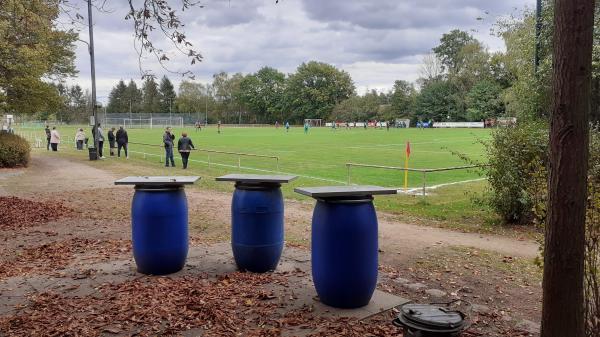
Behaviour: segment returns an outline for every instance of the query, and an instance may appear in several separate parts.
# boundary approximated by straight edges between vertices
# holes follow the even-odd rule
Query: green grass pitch
[[[483,159],[483,147],[479,141],[488,139],[490,134],[489,130],[479,129],[391,129],[357,128],[349,129],[311,128],[306,135],[301,127],[292,127],[288,133],[284,128],[223,127],[222,132],[218,135],[216,127],[202,128],[201,132],[189,127],[173,129],[177,139],[185,130],[192,139],[197,148],[215,150],[279,156],[280,172],[298,174],[319,184],[338,184],[347,182],[346,162],[404,167],[406,142],[411,142],[410,168],[439,168],[465,165],[465,163],[452,152],[460,152],[474,159]],[[356,184],[373,184],[392,187],[403,187],[404,173],[400,171],[354,167],[351,171],[351,183]],[[132,157],[140,157],[139,151],[159,156],[164,153],[161,148],[163,129],[128,129]],[[443,172],[427,173],[427,186],[456,182],[480,178],[476,173],[470,170],[460,170]],[[192,154],[190,159],[200,161],[190,163],[191,167],[203,166],[209,160],[214,164],[228,165],[237,168],[238,156],[210,153],[199,151]],[[276,171],[276,160],[265,158],[241,157],[241,165],[250,173],[260,173],[266,171]],[[422,186],[422,173],[410,172],[409,177],[409,188]],[[63,137],[74,137],[74,127],[60,127]],[[134,143],[152,144],[157,146],[143,146]],[[105,141],[105,153],[108,145]]]

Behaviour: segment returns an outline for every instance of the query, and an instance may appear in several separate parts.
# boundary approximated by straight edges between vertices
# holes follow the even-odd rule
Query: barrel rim
[[[281,187],[281,183],[275,182],[257,182],[241,181],[237,181],[234,185],[236,189],[241,190],[254,190],[258,191],[273,190],[278,189]]]
[[[339,197],[341,196],[335,197],[319,197],[315,198],[317,201],[326,203],[341,204],[350,204],[369,203],[373,202],[374,198],[372,195],[366,195],[364,196],[345,196]]]
[[[177,186],[167,185],[157,185],[153,186],[143,185],[135,185],[134,190],[137,191],[158,192],[173,191],[184,190],[184,186],[182,185]]]

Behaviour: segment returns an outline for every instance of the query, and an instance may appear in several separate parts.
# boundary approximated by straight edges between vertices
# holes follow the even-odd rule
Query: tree
[[[57,81],[77,74],[73,63],[75,55],[73,42],[77,39],[77,34],[70,30],[61,30],[53,23],[59,17],[59,6],[57,1],[34,1],[7,0],[0,3],[0,112],[14,112],[31,114],[44,110],[56,111],[62,104],[60,96],[56,89],[46,79]]]
[[[354,84],[350,76],[347,72],[340,70],[329,64],[313,61],[299,65],[295,73],[289,76],[287,84],[285,96],[288,110],[295,121],[300,122],[306,118],[319,118],[323,119],[329,117],[336,104],[350,97],[354,92]]]
[[[153,77],[147,77],[143,84],[142,91],[142,112],[147,113],[156,113],[160,112],[160,95],[158,90],[158,86]]]
[[[181,112],[190,114],[193,113],[197,113],[205,108],[205,104],[206,96],[205,97],[206,89],[203,84],[189,81],[182,81],[180,85],[178,90],[178,94],[176,100],[177,110]]]
[[[445,121],[449,120],[456,121],[461,121],[466,119],[461,108],[460,104],[456,102],[456,95],[458,91],[455,85],[448,81],[435,81],[422,89],[415,102],[415,117],[421,120]]]
[[[165,75],[161,80],[159,88],[160,106],[160,112],[166,113],[167,112],[176,112],[176,106],[174,105],[175,101],[176,95],[173,84],[171,82]]]
[[[283,102],[282,98],[285,91],[286,78],[284,74],[273,68],[269,67],[263,67],[256,73],[245,76],[240,82],[239,99],[250,111],[256,115],[259,122],[273,122],[277,120],[282,121],[283,119],[281,114]]]
[[[142,91],[138,88],[136,82],[130,79],[125,91],[124,95],[124,99],[128,109],[127,111],[131,111],[133,113],[137,113],[141,112],[142,95]]]
[[[410,117],[413,111],[414,107],[414,101],[416,93],[414,86],[410,83],[406,81],[401,80],[397,80],[394,84],[393,90],[390,101],[391,105],[391,112],[394,117]]]
[[[421,85],[424,86],[429,82],[442,79],[444,72],[444,67],[441,61],[435,53],[429,53],[423,57],[423,61],[421,66],[419,72],[421,79]]]
[[[467,95],[467,120],[472,121],[480,121],[489,118],[500,116],[504,114],[504,106],[501,95],[502,91],[502,87],[495,82],[488,80],[483,80],[474,85]]]
[[[589,126],[588,119],[591,101],[592,50],[593,42],[594,16],[594,0],[556,0],[554,17],[553,78],[553,106],[550,135],[550,176],[548,185],[549,195],[544,255],[543,304],[541,328],[543,337],[560,337],[564,336],[583,337],[585,333],[584,308],[584,270],[585,220],[586,214]]]
[[[512,18],[498,23],[500,34],[506,44],[506,52],[499,57],[506,71],[512,79],[511,85],[505,90],[504,97],[506,104],[506,111],[508,115],[515,116],[522,120],[543,118],[549,116],[551,97],[551,76],[552,64],[550,47],[552,37],[551,10],[552,6],[545,0],[544,5],[545,9],[542,18],[542,27],[540,55],[540,65],[536,74],[533,61],[534,55],[535,27],[535,15],[530,11],[526,12],[523,18],[517,19]]]
[[[441,61],[443,69],[451,73],[458,73],[464,65],[463,55],[461,52],[466,45],[473,43],[476,40],[467,32],[456,29],[444,34],[443,34],[439,45],[432,50]]]
[[[112,89],[109,95],[109,101],[107,107],[107,113],[124,113],[129,111],[129,102],[127,99],[127,87],[122,79],[120,80],[116,86]]]
[[[80,122],[85,121],[88,115],[88,105],[87,98],[84,93],[81,87],[77,84],[70,88],[68,93],[69,101],[69,121],[75,121]]]

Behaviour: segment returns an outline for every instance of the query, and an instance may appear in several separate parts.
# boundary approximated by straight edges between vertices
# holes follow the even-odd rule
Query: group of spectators
[[[115,155],[115,149],[117,149],[116,156],[121,157],[121,150],[124,150],[125,157],[128,158],[128,146],[129,140],[127,132],[121,125],[117,131],[113,126],[107,133],[111,157]],[[175,136],[170,127],[167,127],[163,136],[163,143],[165,150],[165,167],[175,167],[175,163],[173,154],[175,143]],[[190,153],[195,148],[193,142],[188,136],[186,132],[183,132],[177,143],[177,149],[181,156],[183,165],[183,169],[187,169]],[[61,137],[55,125],[51,128],[47,124],[45,130],[47,138],[47,150],[58,151],[58,147]],[[83,150],[84,146],[91,147],[88,143],[89,139],[86,135],[83,128],[79,128],[75,135],[76,150]],[[99,122],[96,128],[92,130],[92,136],[97,131],[98,147],[98,157],[103,159],[103,146],[105,140],[103,130]]]
[[[111,156],[115,155],[114,149],[117,149],[117,155],[119,158],[123,148],[125,157],[128,158],[128,135],[126,130],[121,125],[115,134],[115,129],[113,126],[108,132],[108,138]],[[46,125],[45,130],[47,141],[47,150],[58,151],[58,146],[61,139],[59,132],[54,125],[50,131],[50,127]],[[89,147],[89,138],[87,137],[83,128],[79,128],[75,135],[75,144],[77,150],[83,150],[84,146]],[[104,159],[103,152],[103,147],[105,139],[102,128],[100,123],[98,123],[96,128],[92,130],[92,136],[98,131],[98,154],[99,158]]]

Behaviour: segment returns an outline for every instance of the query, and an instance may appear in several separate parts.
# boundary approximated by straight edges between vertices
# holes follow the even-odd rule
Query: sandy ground
[[[535,334],[535,322],[539,321],[541,290],[539,279],[524,272],[529,270],[529,262],[539,253],[536,242],[499,236],[459,232],[409,223],[393,215],[379,212],[380,259],[382,275],[379,289],[417,301],[446,300],[460,297],[477,304],[484,323],[490,329],[484,335],[503,336],[515,325],[524,324]],[[61,240],[101,240],[88,251],[80,253],[92,259],[102,255],[108,259],[122,258],[131,255],[125,247],[116,252],[108,252],[130,238],[129,211],[133,189],[128,186],[114,186],[114,181],[120,177],[107,170],[92,167],[85,162],[52,155],[34,155],[30,166],[26,169],[0,170],[0,195],[20,197],[33,200],[48,201],[57,200],[74,209],[77,215],[20,231],[6,231],[1,235],[0,262],[11,259],[11,253]],[[229,241],[231,194],[194,188],[187,191],[190,214],[190,233],[192,244],[213,244]],[[286,235],[294,240],[292,245],[308,252],[313,203],[285,200]],[[444,294],[438,298],[425,291],[438,289]]]
[[[119,187],[113,186],[114,181],[120,178],[106,171],[62,158],[34,157],[31,165],[22,178],[23,170],[11,170],[0,173],[0,195],[12,195],[37,198],[44,194],[50,194],[54,191],[61,195],[70,192],[84,194],[91,189],[113,189],[111,195],[126,195],[123,201],[128,208],[132,187]],[[491,251],[511,256],[534,258],[538,253],[538,244],[529,240],[521,240],[499,236],[457,232],[440,228],[420,226],[399,221],[396,216],[378,212],[381,251],[401,252],[400,256],[409,259],[423,251],[427,247],[435,247],[462,246]],[[201,215],[203,220],[228,226],[230,222],[230,214],[231,194],[221,192],[189,190],[187,194],[193,226],[202,226],[193,221],[195,215]],[[285,200],[286,221],[291,231],[309,233],[313,205],[292,200]],[[18,177],[18,187],[14,183]]]

